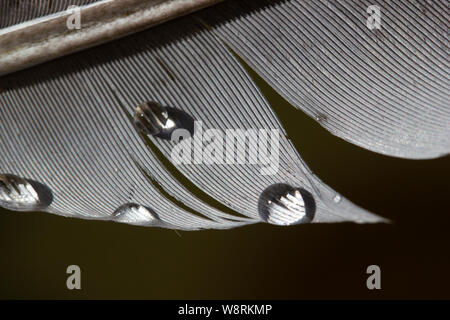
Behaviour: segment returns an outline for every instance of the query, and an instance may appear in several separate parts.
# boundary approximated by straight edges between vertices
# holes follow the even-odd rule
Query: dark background
[[[303,158],[321,179],[355,203],[395,222],[388,225],[324,224],[283,227],[261,224],[223,231],[176,232],[169,230],[131,226],[117,223],[81,220],[56,216],[44,213],[23,213],[0,210],[0,298],[121,299],[206,299],[210,298],[235,299],[365,298],[374,299],[409,298],[450,298],[450,256],[448,251],[450,219],[449,208],[449,188],[450,166],[449,157],[423,161],[398,159],[381,155],[359,148],[331,135],[303,113],[288,104],[260,79],[256,79]],[[66,267],[72,264],[80,265],[82,272],[82,290],[69,291],[66,287]],[[372,264],[381,266],[381,290],[367,290],[366,285],[366,267]]]

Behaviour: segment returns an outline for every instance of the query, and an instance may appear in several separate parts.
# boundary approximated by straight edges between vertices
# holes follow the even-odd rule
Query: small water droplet
[[[113,219],[116,221],[130,224],[141,225],[155,225],[160,223],[160,220],[156,213],[151,209],[141,205],[133,203],[128,203],[121,206],[113,212]]]
[[[166,108],[155,102],[145,102],[136,108],[133,118],[133,121],[138,129],[145,133],[152,135],[156,135],[160,133],[166,126],[174,125],[173,121],[170,121]]]
[[[318,113],[316,116],[316,121],[320,122],[318,123],[323,123],[327,122],[328,118],[326,114],[322,113]]]
[[[31,211],[44,209],[50,205],[53,199],[52,193],[49,188],[38,182],[10,174],[0,174],[0,206],[9,210],[20,211]]]
[[[292,187],[286,184],[274,184],[263,191],[260,197],[258,208],[260,216],[266,222],[277,225],[290,225],[310,222],[313,220],[315,211],[315,202],[313,196],[307,191],[305,189]]]
[[[133,122],[138,129],[145,134],[149,134],[162,139],[171,140],[172,132],[177,129],[186,129],[192,136],[194,132],[194,119],[189,115],[183,111],[172,107],[165,107],[156,102],[145,102],[136,108],[133,118]]]
[[[342,199],[340,195],[338,194],[336,194],[333,199],[333,200],[335,203],[339,203],[341,200]]]

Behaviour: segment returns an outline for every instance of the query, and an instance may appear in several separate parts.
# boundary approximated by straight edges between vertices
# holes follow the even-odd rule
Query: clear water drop
[[[137,225],[157,225],[161,222],[159,218],[155,212],[149,208],[138,204],[132,203],[128,203],[121,206],[114,211],[113,216],[113,220],[119,222]]]
[[[153,135],[157,135],[162,131],[169,126],[174,126],[174,123],[169,118],[166,108],[155,102],[145,102],[136,108],[134,113],[133,120],[134,123],[138,129],[147,134]]]
[[[259,201],[258,208],[260,216],[265,222],[277,225],[290,225],[310,222],[313,220],[315,211],[315,202],[313,196],[307,191],[305,189],[292,187],[286,184],[274,184],[262,192]]]
[[[145,102],[136,108],[133,118],[133,122],[138,129],[143,133],[167,140],[171,140],[172,133],[177,129],[186,129],[192,136],[194,133],[194,119],[184,111],[170,107],[165,107],[156,102]]]
[[[0,174],[0,206],[9,210],[20,211],[30,211],[41,210],[49,206],[54,198],[49,188],[40,183],[11,174]]]
[[[340,195],[338,194],[336,194],[333,199],[334,202],[337,203],[341,202],[342,199]]]

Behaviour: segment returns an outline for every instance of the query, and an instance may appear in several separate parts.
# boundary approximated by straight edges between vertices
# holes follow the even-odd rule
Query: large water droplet
[[[11,174],[0,174],[0,206],[9,210],[20,211],[28,211],[41,210],[49,206],[54,198],[49,188],[40,183]]]
[[[258,207],[261,218],[266,222],[277,225],[290,225],[294,224],[307,223],[313,221],[315,210],[315,202],[313,196],[307,191],[301,188],[295,188],[285,184],[275,184],[264,190],[260,197]]]
[[[113,214],[114,220],[119,222],[138,225],[159,225],[161,222],[159,218],[155,212],[149,208],[138,204],[132,203],[128,203],[121,206],[115,210]]]
[[[171,140],[171,136],[173,131],[180,128],[185,129],[192,135],[194,131],[194,119],[189,115],[183,111],[172,107],[165,107],[156,102],[145,102],[136,108],[133,118],[133,122],[138,129],[145,134],[152,135],[162,139]]]

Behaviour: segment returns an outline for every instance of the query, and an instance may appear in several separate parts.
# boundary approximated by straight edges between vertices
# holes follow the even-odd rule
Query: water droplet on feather
[[[141,225],[150,225],[159,224],[160,220],[156,213],[151,209],[141,205],[133,203],[128,203],[121,206],[115,210],[113,214],[113,218],[115,221],[132,224]]]
[[[338,194],[336,194],[333,199],[333,200],[335,203],[339,203],[341,200],[342,199],[340,195]]]
[[[145,102],[136,108],[133,118],[134,123],[138,129],[147,134],[156,135],[168,126],[173,125],[173,121],[170,121],[166,108],[155,102]]]
[[[313,196],[307,191],[305,189],[292,187],[286,184],[275,184],[264,190],[260,197],[258,207],[260,216],[265,222],[277,225],[290,225],[310,222],[313,220],[315,211],[315,202]]]
[[[135,125],[142,133],[152,135],[159,138],[167,140],[171,140],[172,133],[177,129],[186,129],[192,136],[194,133],[194,120],[190,115],[183,111],[172,107],[165,107],[156,102],[145,102],[135,109],[133,118],[133,122]]]
[[[40,183],[11,174],[0,174],[0,206],[9,210],[20,211],[31,211],[44,209],[50,205],[53,199],[52,193],[49,188]]]

